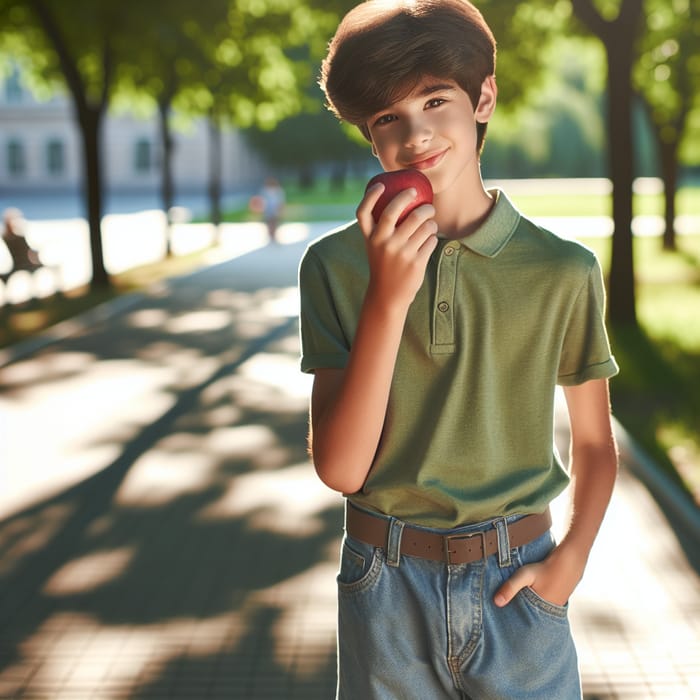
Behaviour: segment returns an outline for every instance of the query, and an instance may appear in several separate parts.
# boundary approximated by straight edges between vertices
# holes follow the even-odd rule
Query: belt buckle
[[[486,533],[483,531],[476,531],[476,532],[460,535],[447,535],[445,538],[445,556],[447,564],[453,564],[451,558],[453,554],[456,554],[456,550],[450,549],[450,543],[453,541],[467,540],[476,537],[481,537],[482,554],[481,559],[486,559]]]

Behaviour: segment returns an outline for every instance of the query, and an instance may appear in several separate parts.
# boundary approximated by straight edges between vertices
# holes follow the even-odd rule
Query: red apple
[[[406,207],[398,218],[397,225],[403,222],[413,209],[424,204],[431,204],[433,200],[433,191],[429,179],[419,171],[414,169],[405,169],[395,171],[383,172],[371,178],[367,185],[366,190],[380,181],[385,187],[384,191],[372,210],[373,219],[377,222],[388,203],[401,191],[411,188],[415,188],[417,192],[416,198]]]

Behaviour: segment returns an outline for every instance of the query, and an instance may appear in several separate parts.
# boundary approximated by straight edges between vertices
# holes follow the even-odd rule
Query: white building
[[[17,71],[0,82],[0,191],[11,194],[79,192],[82,186],[82,143],[73,115],[71,102],[66,96],[57,96],[46,102],[38,102],[22,85]],[[102,164],[105,181],[105,190],[110,196],[157,194],[159,190],[161,149],[156,115],[145,121],[127,115],[107,115],[102,136]],[[209,142],[206,122],[200,119],[187,133],[174,131],[175,145],[173,167],[176,194],[204,193],[207,187],[209,167]],[[222,187],[225,195],[257,186],[264,174],[264,164],[235,129],[222,133]]]

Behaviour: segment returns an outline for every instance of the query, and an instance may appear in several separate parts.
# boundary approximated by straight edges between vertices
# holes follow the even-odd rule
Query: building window
[[[55,139],[48,142],[46,154],[47,158],[47,168],[50,175],[59,175],[63,173],[65,169],[64,144],[59,140]]]
[[[135,145],[134,159],[135,171],[138,173],[147,173],[151,171],[153,155],[151,143],[146,139],[139,139]]]
[[[10,175],[23,175],[26,169],[25,154],[23,144],[17,140],[10,140],[7,145],[7,168]]]
[[[10,73],[5,80],[5,96],[7,103],[14,104],[20,103],[23,101],[24,91],[20,79],[20,74],[17,68],[13,67]]]

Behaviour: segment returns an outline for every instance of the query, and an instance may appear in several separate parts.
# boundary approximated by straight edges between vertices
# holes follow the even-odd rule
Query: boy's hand
[[[357,219],[365,238],[370,271],[369,295],[375,295],[383,303],[391,305],[396,304],[408,309],[422,283],[429,258],[436,246],[438,226],[434,220],[435,210],[431,204],[422,205],[413,210],[401,224],[397,225],[398,219],[406,207],[416,196],[416,190],[411,188],[400,193],[387,205],[377,223],[373,219],[371,211],[384,190],[383,183],[368,188],[357,210]]]
[[[565,605],[582,577],[584,565],[579,564],[559,548],[555,548],[546,559],[540,562],[524,565],[519,569],[499,588],[494,597],[495,604],[500,607],[507,605],[521,589],[529,587],[539,596],[548,602],[561,606]]]

